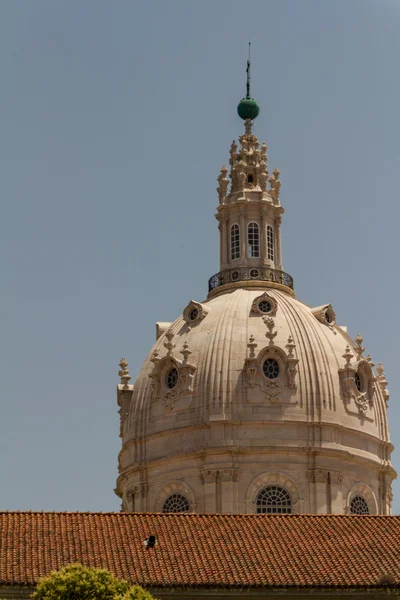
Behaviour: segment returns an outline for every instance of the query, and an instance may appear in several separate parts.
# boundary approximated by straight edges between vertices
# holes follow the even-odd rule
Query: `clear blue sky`
[[[331,302],[341,324],[348,325],[351,336],[361,333],[375,363],[383,361],[389,383],[391,435],[398,448],[392,459],[400,470],[400,418],[398,370],[399,216],[400,1],[396,0],[201,0],[140,1],[124,0],[8,0],[0,3],[1,135],[0,147],[1,193],[0,244],[1,299],[0,422],[0,509],[87,510],[119,510],[119,499],[113,495],[120,442],[115,389],[119,358],[126,355],[134,377],[155,339],[155,321],[175,320],[190,299],[205,299],[208,278],[219,269],[215,181],[233,140],[244,128],[235,111],[244,90],[247,41],[253,41],[253,92],[262,108],[254,131],[269,144],[269,168],[280,167],[282,183],[284,269],[295,277],[297,297],[314,306]],[[400,513],[400,486],[396,484],[394,510]]]

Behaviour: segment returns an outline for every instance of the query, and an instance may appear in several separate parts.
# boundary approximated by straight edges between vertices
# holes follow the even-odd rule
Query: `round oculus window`
[[[272,307],[269,301],[264,300],[260,302],[259,301],[258,307],[260,311],[264,313],[268,313],[271,312],[272,308]]]
[[[168,388],[171,389],[175,388],[178,382],[179,376],[178,370],[175,368],[171,368],[168,372],[166,376],[166,383]]]
[[[260,274],[258,269],[252,269],[251,268],[250,273],[251,278],[258,278]]]
[[[279,376],[280,370],[278,362],[274,359],[269,358],[264,361],[263,366],[262,365],[264,375],[269,379],[275,379]]]
[[[239,273],[238,271],[234,271],[233,273],[232,271],[231,278],[233,281],[237,281],[239,278]]]
[[[198,318],[199,312],[197,307],[195,307],[191,309],[189,313],[189,317],[190,321],[194,321]]]
[[[329,311],[326,311],[325,314],[325,319],[328,324],[331,324],[332,323],[332,319],[331,315]]]

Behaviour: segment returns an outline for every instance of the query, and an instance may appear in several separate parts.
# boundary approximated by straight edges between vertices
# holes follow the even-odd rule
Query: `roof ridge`
[[[148,515],[155,515],[166,518],[207,518],[230,519],[239,519],[243,518],[250,519],[256,518],[257,519],[297,519],[310,518],[325,519],[329,518],[340,519],[353,519],[357,518],[368,519],[375,519],[379,518],[395,519],[400,517],[400,515],[384,515],[380,514],[368,515],[340,514],[316,514],[312,513],[296,514],[254,514],[240,513],[236,514],[232,513],[173,513],[153,512],[149,511],[139,512],[107,511],[66,511],[24,510],[0,510],[0,515],[4,514],[13,515],[17,514],[36,515],[89,515],[93,516],[100,515],[120,517],[140,517]]]

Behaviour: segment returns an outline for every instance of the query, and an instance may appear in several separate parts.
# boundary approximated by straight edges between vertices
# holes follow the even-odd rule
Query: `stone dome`
[[[331,305],[314,309],[297,300],[291,293],[267,287],[263,289],[237,289],[216,295],[203,303],[191,301],[178,319],[161,334],[146,360],[135,384],[123,434],[124,447],[120,456],[120,490],[140,488],[142,461],[146,456],[147,502],[141,509],[162,510],[166,497],[174,492],[188,499],[191,509],[200,512],[254,512],[257,493],[269,483],[289,491],[295,512],[345,512],[349,495],[355,491],[365,498],[371,513],[382,512],[380,501],[383,478],[392,476],[385,396],[381,387],[375,384],[370,362],[360,355],[361,346],[350,339],[344,329],[336,324]],[[361,375],[360,391],[355,388],[346,396],[346,362]],[[218,508],[216,492],[208,497],[204,487],[217,485],[217,476],[222,479],[218,486],[237,487],[236,493],[222,494]],[[279,375],[272,379],[265,375],[263,366],[268,359],[278,365]],[[168,387],[168,375],[174,368],[179,372],[176,389]],[[328,482],[331,490],[330,506],[326,505],[326,486]],[[324,489],[310,496],[309,485]]]
[[[390,462],[391,450],[387,417],[388,389],[382,365],[375,367],[370,356],[365,354],[361,336],[351,341],[345,327],[338,326],[332,304],[310,307],[295,298],[292,278],[282,270],[280,231],[283,209],[280,202],[280,170],[275,168],[269,177],[265,142],[260,146],[249,119],[245,121],[245,133],[230,146],[230,169],[223,165],[218,176],[218,219],[220,238],[220,270],[209,280],[209,293],[206,301],[191,300],[174,323],[156,323],[157,340],[132,386],[126,359],[121,359],[117,395],[120,410],[122,443],[116,492],[121,497],[124,510],[135,511],[251,513],[325,513],[390,514],[392,497],[391,484],[396,474]]]

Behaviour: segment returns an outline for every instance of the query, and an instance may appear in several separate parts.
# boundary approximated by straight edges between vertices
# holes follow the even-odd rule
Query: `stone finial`
[[[274,194],[274,198],[277,202],[280,198],[280,194],[281,182],[279,178],[280,176],[280,172],[278,168],[274,168],[273,174],[275,178]]]
[[[352,353],[349,345],[347,345],[343,357],[345,360],[346,361],[345,364],[344,368],[350,368],[351,364],[351,360],[354,356],[353,353]]]
[[[360,335],[361,334],[358,334],[355,339],[355,342],[356,346],[355,351],[357,359],[357,361],[360,361],[363,353],[365,349],[362,345],[363,339]]]
[[[221,205],[226,197],[229,180],[226,176],[228,172],[228,168],[224,165],[221,169],[219,175],[217,179],[219,184],[219,186],[217,189],[218,194]]]
[[[273,200],[277,202],[279,200],[280,194],[281,181],[279,180],[280,173],[279,169],[275,168],[272,175],[271,175],[269,179],[270,187],[269,193]]]
[[[375,365],[374,362],[373,364],[372,358],[370,354],[368,354],[366,358],[366,360],[372,369]]]
[[[230,157],[229,161],[230,167],[230,176],[232,177],[233,170],[235,166],[237,157],[237,144],[235,140],[233,140],[233,141],[230,148]]]
[[[386,388],[388,384],[384,372],[384,368],[382,364],[383,363],[378,363],[377,367],[376,368],[377,378],[376,378],[380,388],[383,394],[383,396],[387,404],[390,395],[388,390]]]
[[[175,347],[175,344],[172,343],[172,340],[174,336],[174,334],[170,328],[165,334],[168,341],[164,342],[164,346],[167,350],[167,356],[171,356],[172,352],[172,351]]]
[[[118,374],[120,378],[120,383],[123,385],[124,389],[128,389],[129,383],[131,379],[131,378],[128,367],[128,363],[126,359],[125,358],[121,358],[121,360],[119,364],[120,368]]]
[[[267,145],[264,141],[261,146],[260,152],[261,151],[262,160],[265,160],[266,163],[268,159],[267,152]]]
[[[188,359],[188,358],[192,353],[189,349],[189,347],[187,341],[185,341],[181,351],[180,352],[183,356],[184,358],[183,363],[186,364]]]
[[[250,358],[255,358],[255,350],[257,347],[257,343],[255,343],[255,339],[253,335],[251,335],[249,339],[249,344],[248,342],[247,346],[250,350]]]
[[[246,178],[246,174],[244,171],[240,171],[239,173],[238,171],[237,177],[239,190],[243,190],[245,187]]]
[[[294,357],[293,352],[296,346],[294,342],[293,337],[290,335],[287,342],[286,347],[288,351],[288,358],[292,358]]]
[[[245,123],[245,134],[247,135],[251,135],[252,131],[252,124],[253,124],[251,120],[250,119],[246,119],[244,125]]]
[[[159,352],[156,350],[155,350],[150,360],[156,365],[160,360],[159,356]]]
[[[261,171],[259,175],[259,183],[261,190],[261,191],[265,192],[267,188],[268,171]]]
[[[267,333],[265,334],[268,339],[270,340],[269,345],[272,346],[274,345],[274,341],[273,341],[277,334],[277,331],[273,332],[274,327],[275,325],[274,320],[270,317],[263,317],[263,321],[267,327],[268,329]]]

